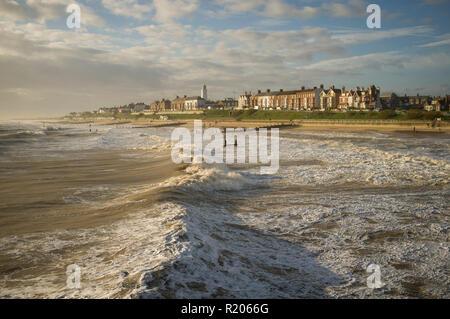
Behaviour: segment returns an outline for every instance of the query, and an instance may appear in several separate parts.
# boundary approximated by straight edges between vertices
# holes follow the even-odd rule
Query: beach
[[[331,120],[316,121],[308,120],[296,120],[292,121],[286,120],[245,120],[239,121],[232,119],[216,118],[218,119],[202,119],[204,127],[237,128],[279,127],[285,129],[291,129],[311,131],[362,132],[399,133],[409,133],[421,135],[425,135],[434,134],[438,135],[442,134],[446,135],[450,133],[450,124],[446,122],[439,123],[439,126],[433,128],[431,121],[406,121],[402,122],[382,121],[355,121],[349,120],[345,121]],[[49,119],[44,121],[51,123],[78,124],[115,125],[125,127],[160,127],[181,126],[192,127],[194,120],[189,119],[183,120],[159,120],[141,119],[133,120],[91,119]]]

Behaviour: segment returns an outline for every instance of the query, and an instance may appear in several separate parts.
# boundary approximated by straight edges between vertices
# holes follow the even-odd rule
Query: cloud
[[[450,44],[450,39],[446,39],[446,40],[439,41],[426,44],[422,45],[419,46],[421,47],[434,47],[446,45]]]
[[[153,6],[150,4],[141,4],[136,0],[102,0],[102,4],[105,8],[111,12],[116,15],[139,19],[142,20],[150,17],[148,14],[152,12]]]
[[[92,26],[103,26],[105,23],[104,19],[97,15],[88,7],[76,1],[70,0],[27,0],[22,4],[14,0],[0,0],[0,10],[2,13],[1,19],[2,17],[13,21],[37,21],[41,23],[56,19],[64,18],[68,16],[66,9],[69,4],[78,4],[81,9],[81,19],[83,25]]]
[[[365,72],[372,70],[379,70],[410,69],[419,70],[433,68],[445,68],[450,66],[450,55],[447,53],[438,53],[426,56],[417,54],[411,55],[396,51],[384,52],[334,59],[327,60],[308,65],[300,68],[302,70],[313,71],[317,74],[361,75]]]
[[[215,0],[215,3],[220,6],[224,7],[227,11],[235,13],[250,12],[255,12],[263,8],[267,5],[268,0],[250,0],[246,1],[238,0]]]
[[[287,18],[311,18],[315,17],[320,14],[321,10],[320,8],[307,6],[300,8],[293,5],[288,4],[282,1],[270,1],[266,3],[264,11],[262,11],[262,15],[270,17]]]
[[[340,43],[345,44],[351,44],[364,43],[402,37],[407,37],[424,36],[429,35],[433,32],[433,28],[429,26],[417,26],[413,27],[403,28],[380,30],[374,32],[370,30],[366,30],[362,31],[358,30],[354,30],[334,31],[333,38]]]
[[[322,72],[338,74],[358,74],[368,69],[372,69],[379,70],[392,67],[399,68],[404,68],[404,63],[406,56],[395,51],[390,52],[366,54],[366,55],[348,57],[323,61],[303,67],[304,70],[313,70],[318,72]]]
[[[412,55],[404,62],[404,66],[407,68],[419,70],[428,70],[432,68],[439,69],[445,69],[450,67],[450,54],[445,52],[439,52],[425,55]]]
[[[22,20],[28,18],[29,16],[26,11],[24,7],[20,5],[17,1],[13,0],[1,0],[0,3],[0,12],[2,12],[2,16],[6,18],[8,18],[12,20]]]
[[[439,36],[435,37],[437,41],[436,41],[418,46],[424,48],[431,47],[435,47],[442,46],[450,44],[450,33]]]
[[[143,4],[139,3],[138,0],[102,0],[102,3],[105,8],[116,15],[140,19],[138,20],[153,19],[157,22],[164,23],[171,23],[175,20],[184,17],[193,13],[199,8],[199,0],[155,0],[151,3]]]
[[[356,0],[351,0],[346,3],[340,3],[334,2],[330,3],[326,3],[322,6],[328,15],[335,17],[341,18],[356,17],[360,17],[366,15],[366,9],[368,4],[366,1]]]
[[[191,14],[198,10],[199,6],[198,0],[154,0],[154,5],[156,12],[155,17],[156,21],[164,23],[171,23],[173,20],[181,18]]]
[[[283,0],[250,0],[246,1],[238,0],[215,0],[216,4],[223,7],[227,12],[234,13],[239,13],[250,12],[259,14],[267,17],[278,18],[297,18],[308,19],[323,15],[340,18],[357,17],[364,16],[366,13],[367,2],[362,0],[351,0],[344,2],[330,1],[324,2],[320,5],[316,6],[306,6],[300,7],[296,5],[288,3]]]

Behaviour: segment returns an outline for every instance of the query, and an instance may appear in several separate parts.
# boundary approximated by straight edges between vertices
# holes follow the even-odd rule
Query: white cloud
[[[394,29],[378,30],[375,32],[372,30],[354,30],[334,31],[333,39],[343,44],[354,44],[371,42],[394,38],[403,37],[410,36],[408,37],[419,36],[428,36],[433,32],[433,28],[426,26],[414,26],[416,27],[400,28]]]
[[[315,17],[320,14],[321,10],[320,8],[307,6],[300,8],[278,0],[279,1],[268,1],[265,6],[265,8],[262,14],[269,17],[287,18],[303,18],[303,19]]]
[[[164,23],[169,23],[176,19],[178,19],[191,14],[198,10],[199,4],[198,0],[154,0],[154,5],[156,12],[155,17],[156,21]]]
[[[367,2],[362,0],[349,0],[344,2],[340,1],[328,1],[315,6],[299,6],[288,3],[283,0],[249,0],[245,1],[239,0],[216,0],[215,3],[223,7],[227,11],[231,13],[240,13],[249,12],[261,14],[267,17],[280,18],[301,18],[303,19],[314,18],[320,15],[324,15],[342,18],[365,16],[366,12]],[[313,3],[313,1],[308,1]]]
[[[446,45],[450,44],[450,39],[446,39],[446,40],[439,41],[426,44],[422,45],[419,46],[421,47],[434,47]]]
[[[301,69],[328,72],[332,72],[335,74],[339,73],[344,74],[354,74],[369,69],[377,69],[379,70],[388,67],[404,68],[405,55],[395,51],[391,51],[393,52],[365,54],[365,55],[334,59],[319,62],[303,67]]]
[[[101,0],[104,7],[116,15],[125,16],[125,17],[136,18],[142,20],[150,17],[149,14],[153,8],[151,4],[141,4],[136,0]]]
[[[4,0],[0,1],[0,11],[2,14],[2,18],[7,18],[13,20],[20,20],[25,19],[29,16],[28,15],[24,7],[20,5],[17,1],[13,0]]]
[[[308,65],[300,68],[302,70],[313,71],[318,74],[349,75],[359,75],[370,70],[393,70],[398,69],[418,70],[432,68],[441,68],[450,66],[450,55],[446,53],[438,53],[430,55],[410,55],[396,51],[384,52],[334,59],[327,60]]]
[[[436,41],[429,43],[418,46],[420,47],[425,47],[423,48],[430,47],[435,47],[442,46],[450,44],[450,33],[446,33],[448,34],[445,34],[435,37]]]

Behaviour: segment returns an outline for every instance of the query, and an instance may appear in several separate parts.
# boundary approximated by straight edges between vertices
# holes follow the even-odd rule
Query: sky
[[[384,92],[413,95],[417,94],[438,95],[450,94],[450,0],[399,0],[393,1],[333,0],[108,0],[0,0],[0,119],[58,116],[75,111],[83,111],[138,102],[150,103],[161,98],[173,99],[178,95],[199,95],[203,84],[208,85],[208,98],[215,99],[239,96],[244,91],[290,89],[323,85],[350,88],[375,84]],[[369,29],[366,22],[369,15],[366,10],[370,2],[381,6],[381,29]],[[81,29],[68,29],[66,22],[70,14],[65,11],[69,4],[78,4],[81,9]]]

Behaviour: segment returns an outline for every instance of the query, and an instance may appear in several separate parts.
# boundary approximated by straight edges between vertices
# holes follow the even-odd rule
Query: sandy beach
[[[312,121],[298,120],[290,121],[286,120],[270,121],[259,120],[255,121],[247,120],[239,121],[232,119],[218,118],[220,119],[202,119],[204,127],[234,128],[248,128],[277,127],[281,129],[293,129],[303,131],[323,131],[352,132],[356,133],[361,132],[400,133],[416,136],[442,135],[447,136],[450,132],[450,123],[445,122],[439,123],[437,127],[432,127],[431,122],[404,122],[392,123],[388,121],[368,121],[364,123],[360,121]],[[45,121],[46,123],[65,124],[113,125],[117,127],[135,127],[139,128],[172,127],[181,126],[192,127],[194,123],[193,119],[183,120],[161,120],[139,119],[135,120],[87,119],[50,119]]]

